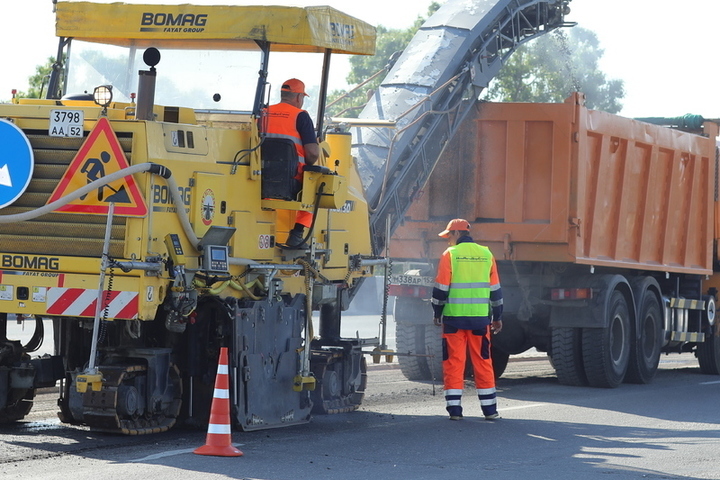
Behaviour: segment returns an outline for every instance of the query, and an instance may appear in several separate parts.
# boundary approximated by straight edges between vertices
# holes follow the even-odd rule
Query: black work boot
[[[300,230],[293,228],[290,232],[285,244],[288,248],[299,249],[307,249],[310,247],[303,240],[303,233],[304,229]]]

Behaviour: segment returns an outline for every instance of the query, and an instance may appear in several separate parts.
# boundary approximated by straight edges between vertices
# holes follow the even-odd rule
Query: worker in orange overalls
[[[470,223],[463,219],[454,219],[448,223],[447,228],[438,235],[448,239],[449,248],[445,250],[440,259],[432,300],[435,325],[442,325],[444,392],[447,410],[451,420],[462,420],[461,399],[464,387],[464,375],[467,351],[469,351],[473,367],[477,394],[486,420],[498,419],[495,382],[491,356],[491,333],[498,333],[502,328],[503,299],[496,265],[493,255],[487,247],[476,244],[470,236]]]
[[[264,128],[266,136],[272,138],[283,138],[292,140],[295,145],[299,160],[295,179],[302,182],[304,165],[312,165],[319,159],[319,146],[313,122],[308,112],[302,108],[306,96],[304,82],[294,78],[284,82],[281,88],[281,102],[267,107]],[[312,224],[313,214],[305,211],[296,211],[295,226],[290,230],[286,246],[293,248],[302,247],[304,227],[310,228]]]

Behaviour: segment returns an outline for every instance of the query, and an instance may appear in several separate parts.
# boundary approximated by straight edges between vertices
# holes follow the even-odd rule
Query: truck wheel
[[[396,324],[396,350],[400,353],[412,353],[420,355],[426,355],[426,330],[436,331],[432,318],[432,309],[428,303],[419,298],[403,297],[397,297],[394,309],[394,317]],[[428,357],[422,356],[411,356],[399,355],[398,360],[402,373],[408,380],[417,381],[431,380],[432,378],[428,364]]]
[[[720,374],[720,337],[716,335],[715,329],[717,328],[717,324],[712,330],[711,334],[705,336],[705,342],[698,344],[696,353],[701,373],[705,374],[718,375]]]
[[[504,372],[507,366],[509,359],[510,354],[496,347],[492,347],[491,351],[493,368],[494,372],[494,376],[496,380],[500,378]]]
[[[396,351],[401,354],[409,353],[423,355],[425,354],[425,343],[426,327],[421,325],[407,324],[396,322]],[[408,380],[416,381],[431,380],[427,357],[423,356],[418,356],[398,355],[398,360],[401,371]]]
[[[427,357],[427,362],[430,374],[428,380],[443,381],[442,336],[442,328],[434,326],[426,329],[426,351],[428,355],[433,355]],[[507,363],[507,359],[503,361],[501,356],[505,353],[501,350],[497,353],[492,348],[493,362],[493,366],[495,378],[498,378],[503,372]],[[466,361],[464,375],[465,380],[471,380],[475,377],[469,350],[466,353]],[[498,367],[495,366],[495,361],[496,355],[501,355],[498,358]],[[497,370],[501,365],[502,371]]]
[[[608,324],[605,328],[584,328],[582,334],[582,349],[584,365],[589,385],[595,387],[615,388],[622,382],[627,371],[630,354],[630,336],[631,330],[629,309],[625,298],[620,291],[615,290],[611,295],[607,310]]]
[[[638,326],[640,335],[632,335],[630,354],[627,373],[624,380],[629,383],[645,384],[651,382],[657,370],[661,351],[663,328],[662,311],[657,297],[649,292],[645,293],[640,310],[640,317]]]
[[[558,382],[563,385],[578,386],[584,386],[589,384],[585,372],[582,351],[582,330],[578,328],[561,327],[552,329],[551,346],[551,363],[555,369]]]
[[[426,341],[426,353],[431,356],[426,357],[429,371],[429,380],[439,381],[443,382],[443,371],[442,362],[443,358],[442,341],[442,327],[433,326],[433,328],[427,328],[425,337]]]

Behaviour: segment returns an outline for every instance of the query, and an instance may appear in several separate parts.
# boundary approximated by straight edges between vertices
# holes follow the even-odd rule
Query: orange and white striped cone
[[[229,391],[228,358],[228,354],[227,347],[221,347],[218,366],[209,422],[205,445],[194,450],[194,454],[218,456],[242,456],[243,452],[233,446],[231,433]]]

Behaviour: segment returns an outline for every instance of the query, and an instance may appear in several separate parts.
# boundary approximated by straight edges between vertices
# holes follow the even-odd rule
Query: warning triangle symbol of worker
[[[128,167],[128,163],[118,139],[107,118],[101,117],[68,167],[47,203],[51,203],[98,179]],[[97,214],[108,214],[110,203],[115,203],[114,214],[128,216],[143,216],[147,214],[148,209],[133,177],[128,176],[101,186],[55,210],[59,212]]]

